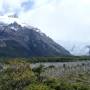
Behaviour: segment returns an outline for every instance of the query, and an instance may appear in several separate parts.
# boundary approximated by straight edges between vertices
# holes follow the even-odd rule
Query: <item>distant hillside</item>
[[[60,44],[66,49],[73,55],[78,56],[90,56],[90,42],[76,42],[72,41],[74,42],[70,41],[72,42],[68,41],[56,41]],[[69,42],[69,43],[68,44],[68,42]]]

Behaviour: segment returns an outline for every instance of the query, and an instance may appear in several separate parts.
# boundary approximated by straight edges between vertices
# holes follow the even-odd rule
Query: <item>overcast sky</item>
[[[8,15],[8,13],[15,13],[19,15],[20,20],[24,21],[29,24],[39,28],[49,36],[55,40],[70,41],[74,41],[90,42],[90,0],[0,0],[0,15]]]

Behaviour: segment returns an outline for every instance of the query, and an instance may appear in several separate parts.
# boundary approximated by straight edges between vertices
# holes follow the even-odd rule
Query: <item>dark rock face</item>
[[[51,38],[47,37],[44,33],[42,33],[36,28],[23,26],[23,27],[15,22],[13,23],[8,25],[6,24],[0,24],[0,56],[9,56],[18,57],[16,56],[20,57],[24,57],[39,56],[67,56],[71,54],[61,46],[54,42]]]

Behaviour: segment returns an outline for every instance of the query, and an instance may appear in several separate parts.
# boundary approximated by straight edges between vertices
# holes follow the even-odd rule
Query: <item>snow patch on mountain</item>
[[[29,25],[29,23],[27,23],[21,20],[15,15],[0,16],[0,26],[6,25],[6,26],[11,25],[10,28],[15,31],[17,31],[19,28],[16,26],[21,25],[21,27],[25,27],[32,30],[34,30],[39,33],[41,36],[44,36],[44,33],[42,33],[42,31],[39,29],[30,25]],[[13,23],[19,24],[18,25],[14,25]],[[12,24],[13,24],[13,25]],[[14,26],[13,25],[14,25]]]
[[[12,28],[10,29],[17,31],[19,29],[17,28],[16,28],[13,26],[9,28]]]

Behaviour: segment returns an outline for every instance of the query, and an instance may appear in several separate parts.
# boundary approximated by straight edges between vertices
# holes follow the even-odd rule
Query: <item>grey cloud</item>
[[[25,9],[23,10],[27,11],[33,8],[34,2],[35,1],[29,0],[27,1],[22,3],[21,6]]]

